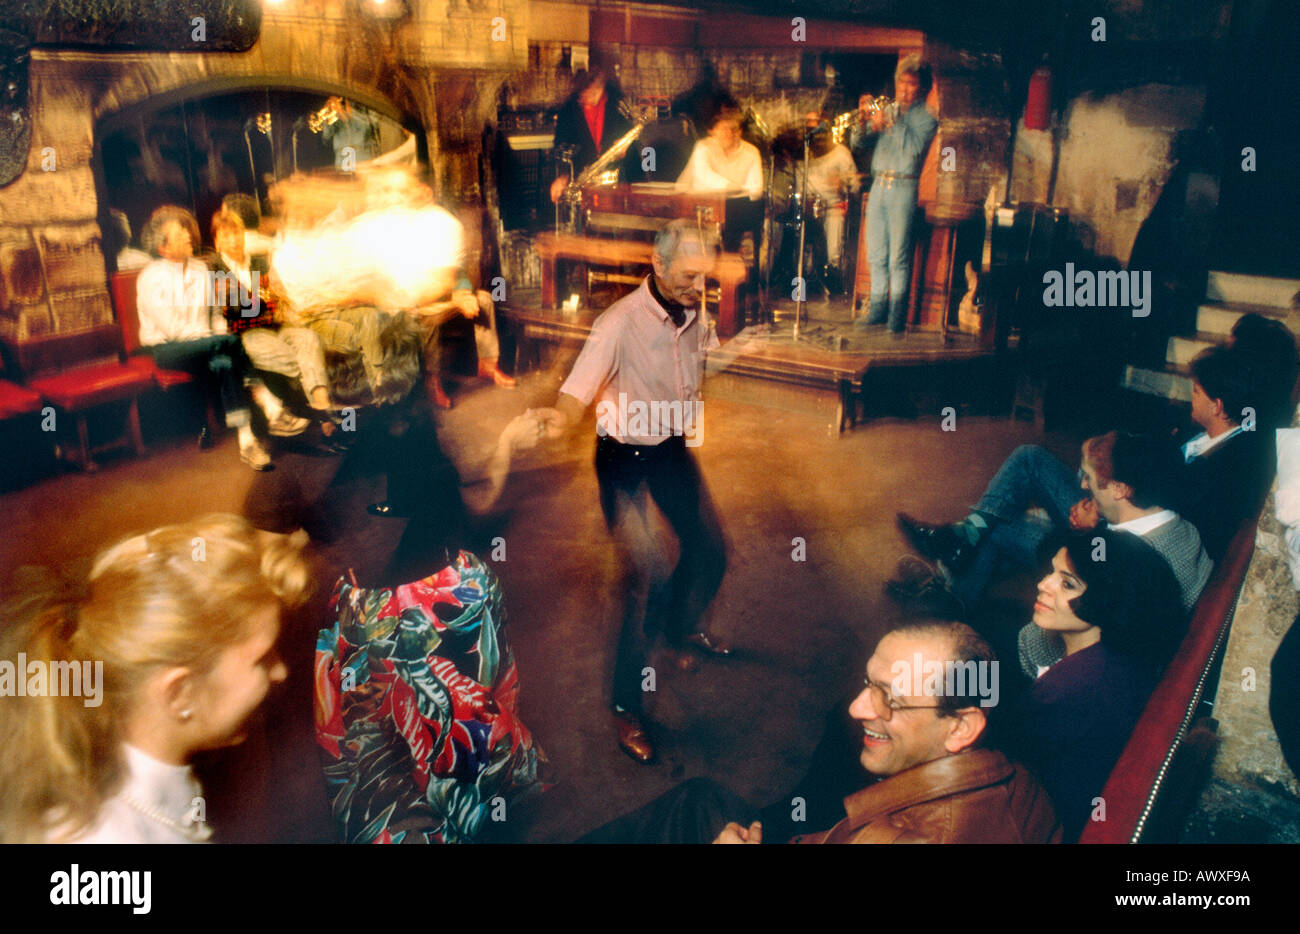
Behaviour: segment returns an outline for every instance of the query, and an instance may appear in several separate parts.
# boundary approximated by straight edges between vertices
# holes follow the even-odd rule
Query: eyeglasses
[[[873,707],[879,715],[880,719],[887,722],[891,720],[894,711],[925,709],[943,709],[943,704],[923,705],[908,705],[898,703],[885,686],[864,677],[864,688],[870,693]]]

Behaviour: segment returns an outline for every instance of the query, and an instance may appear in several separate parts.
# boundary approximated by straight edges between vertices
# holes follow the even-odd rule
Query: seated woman
[[[147,248],[161,257],[143,268],[137,281],[137,309],[141,350],[154,358],[160,368],[187,371],[213,391],[219,391],[227,424],[238,429],[240,457],[254,470],[267,470],[271,464],[269,456],[252,432],[249,406],[251,365],[238,337],[228,333],[223,316],[212,306],[213,291],[210,270],[193,255],[200,241],[198,226],[192,214],[182,208],[165,204],[153,212],[141,239]],[[200,445],[207,444],[205,432]]]
[[[260,534],[238,517],[217,515],[131,537],[98,555],[79,599],[33,593],[13,603],[3,635],[3,659],[26,657],[27,697],[0,691],[0,839],[5,842],[200,843],[209,837],[201,794],[189,763],[197,753],[241,743],[250,717],[287,671],[276,649],[282,609],[303,601],[309,572],[300,552],[304,538]],[[32,690],[35,669],[44,674],[38,690]]]
[[[227,289],[228,300],[224,310],[229,331],[240,335],[246,353],[256,369],[282,376],[296,384],[295,391],[316,410],[328,411],[330,407],[324,351],[319,338],[310,329],[282,326],[273,302],[263,300],[260,294],[263,290],[269,295],[267,255],[251,255],[246,248],[246,230],[239,215],[224,207],[213,215],[211,226],[215,248],[213,265],[217,272],[235,278],[239,289]],[[309,420],[293,415],[272,396],[261,401],[267,413],[270,434],[285,436],[299,434],[307,428]],[[332,434],[334,426],[330,421],[323,421],[325,435]]]
[[[1039,583],[1032,624],[1060,635],[1065,644],[1066,656],[1039,675],[1014,716],[1007,741],[1015,755],[1035,770],[1055,804],[1068,842],[1076,839],[1099,803],[1095,802],[1127,742],[1162,669],[1175,650],[1186,626],[1178,585],[1163,557],[1138,537],[1108,530],[1089,530],[1053,540],[1046,550],[1053,554],[1050,573]]]

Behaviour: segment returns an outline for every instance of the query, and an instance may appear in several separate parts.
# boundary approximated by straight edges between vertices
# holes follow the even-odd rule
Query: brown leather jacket
[[[794,838],[796,843],[1060,843],[1061,829],[1049,799],[1032,775],[994,750],[976,749],[938,759],[900,772],[845,799],[847,817],[829,830]]]

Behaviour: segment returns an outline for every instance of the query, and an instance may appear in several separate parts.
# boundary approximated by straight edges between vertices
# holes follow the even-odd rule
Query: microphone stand
[[[560,160],[568,166],[569,171],[568,176],[570,185],[574,184],[576,175],[573,159],[575,152],[574,147],[563,147],[560,151]],[[566,203],[567,185],[566,192],[562,192],[560,197],[555,202],[555,230],[557,237],[562,233],[561,214],[561,204]],[[566,215],[566,220],[572,219]]]
[[[776,154],[774,148],[769,148],[764,197],[764,221],[761,233],[762,241],[762,249],[758,253],[758,268],[760,287],[759,323],[774,323],[771,305],[771,281],[775,259],[774,253],[775,249],[774,242],[776,230],[776,220],[773,203],[774,199]]]
[[[806,301],[807,285],[804,276],[804,260],[807,208],[808,176],[810,149],[810,140],[813,130],[806,127],[803,136],[803,174],[801,188],[799,214],[800,219],[799,238],[799,250],[797,268],[798,297],[795,304],[795,317],[793,331],[793,341],[798,342],[800,338],[800,327]]]

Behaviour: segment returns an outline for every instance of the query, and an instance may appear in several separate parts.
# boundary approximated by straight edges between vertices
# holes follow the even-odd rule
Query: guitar
[[[964,268],[967,290],[960,302],[958,312],[958,323],[960,331],[979,334],[983,301],[984,296],[980,290],[981,278],[991,267],[993,225],[998,205],[996,186],[991,189],[983,207],[986,221],[985,234],[980,270],[976,272],[971,262],[967,261]]]

